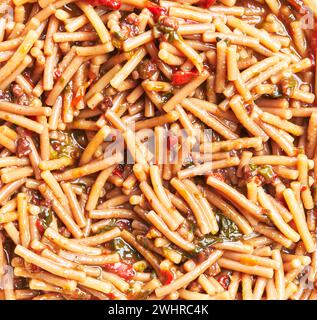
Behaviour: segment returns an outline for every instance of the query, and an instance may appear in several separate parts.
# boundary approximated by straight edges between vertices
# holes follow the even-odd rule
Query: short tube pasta
[[[203,1],[195,0],[13,0],[4,2],[6,12],[0,16],[0,278],[13,268],[6,287],[0,290],[0,300],[312,300],[316,300],[317,270],[316,240],[317,162],[317,107],[316,30],[303,24],[317,24],[317,0],[268,0],[254,1],[234,0]]]

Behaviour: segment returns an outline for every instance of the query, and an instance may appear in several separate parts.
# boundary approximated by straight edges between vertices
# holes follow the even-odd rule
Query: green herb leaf
[[[276,175],[272,167],[273,166],[268,165],[258,166],[253,164],[249,164],[249,167],[252,172],[262,176],[266,181],[271,181],[275,176]]]
[[[120,237],[116,237],[118,238],[114,238],[111,243],[112,245],[114,250],[120,255],[121,259],[125,259],[140,260],[141,258],[140,254],[131,246]]]
[[[41,212],[39,213],[39,217],[41,220],[42,225],[46,230],[49,227],[52,221],[53,217],[53,211],[50,209],[46,207],[42,206],[41,208]]]
[[[270,179],[274,178],[275,174],[272,167],[269,165],[266,165],[259,167],[257,170],[259,174],[265,178],[265,180],[272,180]]]
[[[64,157],[70,158],[74,160],[78,159],[81,153],[85,148],[87,144],[87,139],[84,131],[80,130],[71,130],[69,131],[59,131],[63,136],[63,141],[52,139],[50,140],[51,146],[50,159],[58,159]]]
[[[258,166],[253,164],[249,164],[249,167],[251,171],[255,171],[258,167]]]
[[[163,105],[173,96],[173,94],[169,92],[165,93],[161,95],[161,100],[160,104]]]
[[[172,42],[176,40],[181,41],[182,41],[182,37],[178,34],[176,30],[170,27],[168,27],[159,23],[156,26],[157,30],[158,30],[163,33],[167,35],[167,40],[170,42]]]
[[[219,232],[215,235],[209,234],[200,239],[196,244],[196,249],[195,247],[194,253],[198,253],[205,249],[206,248],[216,243],[226,242],[231,241],[236,241],[242,237],[242,233],[240,232],[238,227],[233,221],[226,217],[219,211],[217,213],[216,211],[216,216],[219,228]]]
[[[220,231],[219,232],[219,237],[225,241],[235,241],[242,237],[242,235],[237,225],[231,220],[223,215],[218,213],[217,215],[218,219],[217,218]]]

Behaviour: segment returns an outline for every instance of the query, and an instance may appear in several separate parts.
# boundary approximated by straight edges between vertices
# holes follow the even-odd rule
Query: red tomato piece
[[[119,0],[86,0],[89,4],[97,6],[97,5],[101,5],[106,6],[106,7],[111,9],[116,10],[120,9],[121,5],[121,1]]]
[[[37,219],[36,222],[36,226],[38,230],[42,235],[43,233],[44,235],[45,229],[40,219]]]
[[[109,263],[104,265],[105,270],[110,272],[113,273],[114,273],[127,280],[131,279],[136,273],[132,266],[126,263],[122,262],[118,262],[116,263]]]
[[[71,104],[72,108],[75,108],[78,103],[84,98],[86,90],[89,87],[93,80],[89,80],[87,83],[79,87],[74,98],[73,99]]]
[[[228,290],[228,288],[230,284],[230,279],[229,275],[223,275],[219,277],[218,280],[218,281],[225,290]]]
[[[165,285],[169,284],[174,280],[174,276],[172,272],[168,270],[160,270],[160,273],[163,278],[163,284]]]
[[[110,292],[111,293],[106,294],[109,299],[114,300],[117,298],[115,294]]]
[[[172,85],[177,85],[175,86],[187,84],[189,82],[195,77],[197,77],[199,74],[197,70],[195,71],[175,71],[172,76]]]
[[[147,2],[146,8],[153,14],[156,19],[157,19],[161,16],[163,16],[167,15],[167,9],[163,7],[161,7],[151,2]]]
[[[115,175],[121,177],[119,178],[123,178],[123,175],[122,174],[124,170],[124,166],[120,165],[118,165],[113,171],[112,173]]]
[[[199,2],[200,6],[204,8],[208,8],[215,4],[216,0],[203,0]]]

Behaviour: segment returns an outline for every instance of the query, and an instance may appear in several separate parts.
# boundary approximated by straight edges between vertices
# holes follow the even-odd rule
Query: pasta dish
[[[317,0],[1,0],[0,9],[0,300],[307,300],[317,300],[317,107],[314,100],[317,87],[316,55],[317,51]]]

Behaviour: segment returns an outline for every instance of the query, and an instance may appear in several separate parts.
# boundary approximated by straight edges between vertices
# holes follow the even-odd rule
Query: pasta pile
[[[317,36],[315,21],[317,14],[317,0],[99,0],[5,0],[0,21],[0,276],[4,285],[0,287],[0,299],[35,300],[93,299],[108,300],[144,299],[227,300],[317,300],[317,254],[316,241],[317,109],[315,105]]]

